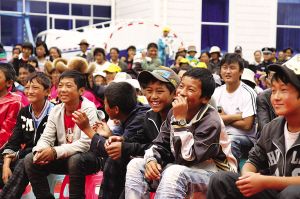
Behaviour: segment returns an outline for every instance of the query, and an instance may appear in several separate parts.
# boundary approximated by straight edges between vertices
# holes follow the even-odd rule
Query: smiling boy
[[[265,199],[274,198],[278,198],[282,199],[286,198],[291,199],[299,198],[300,192],[300,176],[299,178],[300,164],[299,158],[300,152],[300,139],[299,141],[300,125],[300,53],[282,66],[274,64],[268,66],[268,69],[275,72],[271,82],[272,86],[271,102],[278,117],[267,124],[265,126],[257,143],[252,149],[249,154],[248,160],[242,169],[241,176],[235,173],[226,172],[222,172],[212,176],[209,186],[207,197],[209,199],[253,198],[261,198]],[[260,173],[261,171],[268,172],[264,174]]]
[[[185,73],[176,91],[176,97],[172,104],[173,107],[168,114],[166,120],[163,124],[157,137],[153,142],[152,147],[146,151],[144,159],[138,158],[133,159],[128,165],[127,169],[125,189],[125,195],[127,199],[146,198],[149,194],[148,189],[154,181],[160,181],[156,191],[156,198],[184,198],[196,192],[205,192],[209,179],[212,174],[220,169],[231,169],[230,163],[222,149],[222,147],[219,143],[222,129],[222,122],[216,110],[209,105],[208,102],[215,89],[215,83],[212,74],[206,69],[198,68],[194,68]]]

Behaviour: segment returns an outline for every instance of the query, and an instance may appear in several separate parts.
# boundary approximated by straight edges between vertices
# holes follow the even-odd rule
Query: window
[[[88,26],[89,25],[89,21],[87,20],[76,20],[76,28],[84,26]]]
[[[69,15],[69,4],[65,3],[51,3],[50,1],[49,6],[49,10],[50,14],[56,14]]]
[[[278,0],[277,22],[277,36],[276,40],[277,48],[278,50],[282,50],[288,47],[291,47],[296,53],[300,51],[300,20],[299,16],[300,4],[300,0]]]
[[[229,7],[228,9],[229,4],[228,0],[212,0],[214,1],[208,0],[203,0],[202,3],[202,21],[209,22],[228,22],[228,15]]]
[[[219,46],[223,52],[228,50],[228,28],[229,4],[229,0],[213,0],[215,1],[207,0],[203,0],[202,3],[202,8],[201,43],[201,51],[209,51],[210,47],[215,46]]]
[[[1,41],[4,45],[9,46],[15,45],[17,43],[23,43],[24,28],[23,27],[24,21],[22,18],[18,17],[4,16],[0,16],[1,26]]]
[[[62,29],[67,30],[72,29],[72,20],[64,19],[55,19],[55,27],[53,28],[58,29]]]
[[[94,6],[94,16],[97,17],[104,17],[111,18],[111,6]]]
[[[30,23],[33,36],[34,39],[37,35],[39,33],[47,29],[47,20],[46,16],[30,16]]]
[[[24,3],[20,0],[0,0],[0,10],[9,11],[17,11],[22,12],[23,4]]]
[[[90,5],[74,4],[72,4],[72,15],[85,16],[90,16],[91,14],[91,10]]]
[[[208,25],[202,25],[201,35],[202,35],[201,41],[202,51],[209,51],[210,47],[213,46],[218,46],[220,47],[222,51],[227,51],[228,47],[228,26],[224,26]]]
[[[29,11],[32,13],[46,13],[47,11],[47,6],[46,2],[30,1],[29,4]]]

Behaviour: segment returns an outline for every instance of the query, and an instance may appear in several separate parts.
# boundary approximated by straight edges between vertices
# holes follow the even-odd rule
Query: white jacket
[[[49,115],[47,123],[43,133],[40,138],[37,144],[33,149],[33,153],[34,152],[44,149],[48,147],[53,147],[57,138],[58,142],[58,146],[54,147],[57,153],[57,158],[66,158],[71,156],[76,153],[81,152],[85,152],[89,150],[91,139],[87,138],[89,137],[83,133],[75,123],[73,141],[70,145],[66,141],[66,132],[64,122],[65,107],[63,102],[62,104],[56,105],[52,110]],[[81,106],[81,110],[86,113],[89,119],[90,125],[94,124],[97,120],[96,110],[94,103],[83,97],[83,100]]]

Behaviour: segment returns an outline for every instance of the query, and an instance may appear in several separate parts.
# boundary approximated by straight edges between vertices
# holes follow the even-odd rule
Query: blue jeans
[[[248,154],[251,149],[254,145],[253,141],[247,136],[241,135],[229,135],[229,137],[231,141],[231,147],[232,153],[239,163],[240,161],[240,159],[244,157],[244,158],[248,158]]]
[[[78,153],[64,159],[58,159],[51,162],[45,165],[38,165],[33,163],[33,153],[28,154],[25,158],[25,169],[28,177],[33,189],[33,191],[37,199],[52,199],[54,198],[50,191],[48,182],[47,177],[50,173],[59,174],[68,174],[70,177],[69,193],[70,199],[85,199],[85,176],[91,174],[95,173],[100,170],[101,164],[101,159],[97,157],[94,153],[90,152],[84,153]]]
[[[185,166],[173,164],[168,164],[161,174],[161,178],[157,188],[155,197],[156,199],[175,198],[184,198],[196,192],[206,192],[209,179],[213,172],[208,171],[200,169],[190,168]],[[149,198],[149,183],[145,180],[144,176],[145,168],[145,160],[140,158],[135,158],[129,162],[127,168],[125,188],[125,198],[130,199],[142,199]]]

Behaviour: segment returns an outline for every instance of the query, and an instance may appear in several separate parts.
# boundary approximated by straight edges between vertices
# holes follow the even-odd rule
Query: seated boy
[[[273,64],[268,67],[268,70],[275,71],[274,75],[271,82],[272,86],[271,102],[278,117],[273,120],[264,127],[256,145],[251,150],[249,154],[248,160],[242,168],[241,177],[238,173],[222,172],[213,175],[210,181],[207,196],[208,199],[257,198],[261,198],[266,199],[270,198],[291,199],[299,198],[300,194],[300,176],[299,178],[300,163],[299,159],[300,145],[299,135],[300,129],[300,76],[299,72],[300,68],[300,55],[298,54],[282,66]]]
[[[58,91],[58,96],[62,103],[55,106],[50,113],[45,129],[38,142],[33,149],[33,153],[28,154],[25,158],[24,162],[26,172],[33,189],[33,191],[37,199],[44,198],[42,199],[54,198],[50,191],[49,185],[46,177],[51,173],[60,174],[68,174],[70,177],[70,183],[69,190],[70,198],[85,198],[85,175],[93,173],[100,169],[100,161],[91,153],[83,159],[81,157],[82,153],[89,150],[91,140],[81,131],[72,119],[72,113],[79,109],[86,113],[89,120],[93,125],[97,120],[96,108],[94,104],[85,98],[81,97],[86,83],[83,75],[77,71],[71,70],[63,72],[59,78]],[[58,145],[54,145],[57,141]]]
[[[138,158],[134,159],[128,164],[127,169],[125,189],[125,195],[127,199],[145,198],[149,195],[148,188],[155,182],[160,181],[156,191],[156,198],[184,198],[195,192],[205,192],[209,179],[212,174],[220,169],[236,170],[236,162],[232,155],[234,162],[232,164],[223,151],[220,142],[221,131],[224,130],[221,119],[216,110],[207,104],[215,88],[215,83],[212,75],[207,69],[199,68],[194,68],[185,73],[176,91],[176,97],[171,106],[173,106],[161,128],[158,136],[153,142],[153,146],[145,152],[144,159]],[[230,151],[230,145],[228,145],[226,150]]]
[[[143,122],[145,115],[149,108],[137,102],[136,90],[127,82],[112,82],[106,89],[104,95],[105,96],[104,103],[106,112],[111,120],[119,120],[121,123],[121,127],[123,132],[122,137],[117,136],[113,136],[107,141],[105,137],[100,135],[93,130],[88,123],[84,122],[81,125],[81,121],[88,121],[85,119],[85,114],[79,111],[74,113],[75,121],[86,134],[88,137],[92,138],[91,149],[98,157],[104,158],[108,157],[103,168],[103,181],[101,187],[103,191],[103,196],[100,198],[110,198],[108,199],[118,198],[123,190],[125,182],[126,166],[130,159],[130,155],[137,149],[133,147],[128,143],[140,142],[144,139],[143,126]],[[98,129],[100,133],[108,135],[111,134],[109,129],[106,123],[102,122]]]
[[[0,198],[5,198],[16,199],[21,197],[28,183],[28,179],[25,173],[23,158],[32,151],[32,149],[38,141],[44,129],[47,122],[48,116],[54,105],[47,100],[49,93],[50,93],[51,81],[43,72],[38,72],[32,76],[30,76],[25,87],[25,94],[31,104],[21,109],[17,118],[17,122],[12,135],[5,146],[2,154],[3,158],[3,165],[0,169],[1,176],[0,185],[2,189],[0,193]],[[2,157],[0,161],[2,163]],[[5,185],[3,188],[3,182]]]
[[[16,123],[16,119],[19,111],[20,111],[21,107],[21,96],[15,94],[11,92],[9,92],[9,88],[12,87],[13,84],[16,77],[16,73],[12,65],[8,63],[0,63],[0,148],[1,148],[5,145],[9,138],[12,134],[13,129]]]

